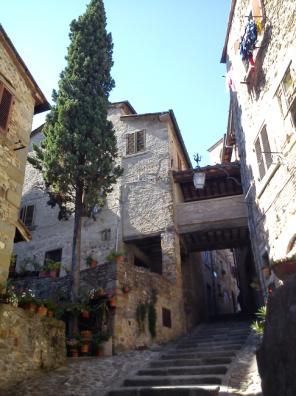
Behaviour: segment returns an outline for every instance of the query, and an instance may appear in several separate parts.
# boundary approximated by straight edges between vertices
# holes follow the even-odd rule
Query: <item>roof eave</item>
[[[5,31],[3,27],[0,22],[0,37],[3,36],[4,43],[5,43],[8,50],[13,54],[21,72],[23,72],[23,77],[27,79],[29,85],[34,97],[35,101],[34,114],[37,114],[45,111],[50,110],[50,105],[46,98],[28,69],[23,60],[17,51],[12,42]]]
[[[227,49],[228,43],[231,27],[233,17],[236,3],[237,0],[232,0],[231,7],[229,15],[227,28],[225,40],[221,58],[220,63],[226,63],[227,59]]]

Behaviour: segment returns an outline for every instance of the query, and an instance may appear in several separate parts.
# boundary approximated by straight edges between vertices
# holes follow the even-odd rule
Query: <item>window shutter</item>
[[[144,131],[138,131],[136,134],[136,152],[143,151],[145,148],[145,136]]]
[[[252,0],[252,13],[253,17],[258,17],[262,18],[263,15],[261,1],[259,0]],[[259,18],[254,18],[257,19]]]
[[[12,94],[4,87],[2,87],[2,94],[0,97],[0,129],[2,132],[6,132],[8,124],[9,118],[12,102]]]
[[[135,138],[134,134],[128,134],[126,137],[126,154],[134,154],[135,152]]]
[[[267,132],[266,127],[264,127],[261,132],[261,139],[264,155],[266,165],[266,169],[268,169],[272,163],[272,156],[269,142]]]
[[[25,208],[25,216],[24,223],[26,226],[30,226],[33,225],[34,208],[34,205],[30,205]]]
[[[265,173],[265,168],[263,160],[262,151],[260,142],[259,137],[258,137],[255,143],[255,149],[257,160],[259,171],[260,179],[262,179],[264,177]]]

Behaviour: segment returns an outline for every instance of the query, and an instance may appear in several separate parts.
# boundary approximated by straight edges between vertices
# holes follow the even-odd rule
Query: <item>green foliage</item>
[[[145,330],[145,322],[147,311],[147,304],[145,303],[140,303],[137,305],[136,312],[136,318],[138,325],[140,334],[141,332],[142,334]]]
[[[112,186],[122,171],[120,167],[113,165],[117,155],[116,139],[111,122],[107,120],[108,96],[115,83],[109,72],[113,64],[112,57],[113,46],[111,34],[106,32],[106,17],[102,0],[91,0],[84,15],[73,21],[70,26],[70,44],[66,58],[68,63],[61,75],[58,92],[53,93],[54,104],[48,117],[44,129],[44,139],[40,148],[34,146],[35,155],[29,159],[32,165],[41,170],[50,196],[49,205],[54,206],[58,204],[60,208],[59,219],[67,218],[69,214],[76,211],[75,200],[78,188],[82,188],[84,198],[83,203],[84,215],[90,215],[95,205],[102,206],[106,195],[112,190]]]
[[[116,258],[124,255],[124,253],[119,251],[113,250],[112,249],[108,255],[107,254],[106,260],[109,262],[111,262]]]
[[[263,336],[265,323],[266,317],[266,306],[262,306],[257,312],[256,315],[258,319],[259,320],[255,320],[251,325],[251,328],[258,334]]]
[[[153,303],[149,303],[148,306],[148,323],[149,331],[153,339],[156,335],[156,327],[157,315],[155,307]]]
[[[111,336],[111,333],[109,332],[104,332],[103,331],[93,334],[92,343],[96,346],[100,345],[101,343],[109,340]]]

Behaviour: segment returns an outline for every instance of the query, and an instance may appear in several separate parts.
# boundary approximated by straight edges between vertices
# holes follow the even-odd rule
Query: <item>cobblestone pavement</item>
[[[261,396],[261,380],[258,372],[255,354],[255,352],[259,342],[259,338],[252,333],[248,338],[244,347],[237,355],[224,378],[220,393],[223,396],[233,396],[237,395],[252,396]]]
[[[119,386],[126,377],[132,375],[141,367],[146,366],[149,361],[153,359],[157,359],[160,354],[160,350],[157,347],[153,350],[139,351],[133,351],[106,358],[86,358],[68,359],[67,366],[50,372],[46,372],[36,377],[19,384],[9,391],[2,393],[0,391],[0,396],[93,396],[105,396],[108,391]],[[254,354],[258,341],[256,337],[250,335],[245,345],[234,360],[229,369],[220,388],[220,396],[234,396],[238,395],[249,396],[261,396],[260,378],[257,371],[256,359]],[[169,348],[169,344],[163,348]]]

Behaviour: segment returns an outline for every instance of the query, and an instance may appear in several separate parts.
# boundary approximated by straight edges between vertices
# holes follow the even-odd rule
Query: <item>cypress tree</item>
[[[44,139],[40,147],[34,146],[34,154],[29,158],[29,162],[36,168],[42,171],[46,189],[50,197],[48,204],[52,206],[59,205],[59,220],[66,219],[74,215],[74,227],[73,232],[71,273],[72,277],[71,298],[75,303],[78,296],[80,267],[80,256],[81,222],[83,216],[90,216],[94,207],[102,206],[108,193],[112,191],[112,186],[123,171],[115,162],[117,155],[116,137],[111,122],[107,120],[108,98],[110,91],[115,85],[110,73],[113,63],[112,58],[113,46],[111,34],[106,32],[106,18],[103,0],[91,0],[84,14],[70,24],[70,43],[66,59],[67,65],[60,75],[59,87],[58,92],[53,91],[53,99],[54,103],[48,115],[44,129]]]

